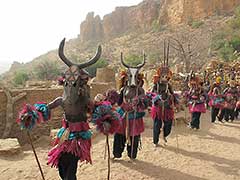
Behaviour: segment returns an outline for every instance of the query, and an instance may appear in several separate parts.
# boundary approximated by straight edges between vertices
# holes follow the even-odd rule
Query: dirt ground
[[[165,147],[159,147],[155,148],[152,143],[152,120],[146,117],[146,127],[145,131],[142,135],[142,150],[139,151],[137,160],[130,162],[125,151],[123,159],[111,162],[111,179],[116,180],[179,180],[240,180],[240,121],[238,120],[232,123],[210,123],[210,115],[207,113],[202,115],[201,120],[201,129],[198,131],[188,129],[185,124],[178,124],[173,127],[172,133],[168,139],[168,145]],[[35,179],[42,180],[33,154],[29,145],[23,147],[24,152],[20,155],[11,157],[0,157],[0,180],[30,180]],[[93,141],[92,155],[93,163],[92,165],[89,164],[79,163],[78,171],[77,175],[78,179],[97,180],[107,179],[107,160],[104,160],[105,142],[105,137],[102,135],[97,135]],[[58,172],[55,168],[51,168],[46,165],[47,157],[47,153],[50,148],[49,143],[50,141],[48,137],[43,137],[34,143],[45,175],[46,180],[54,180],[59,179]],[[112,136],[110,140],[112,149]]]

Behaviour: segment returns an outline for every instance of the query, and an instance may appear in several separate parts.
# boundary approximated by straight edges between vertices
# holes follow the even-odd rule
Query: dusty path
[[[202,115],[201,127],[200,131],[195,131],[187,129],[184,125],[178,125],[173,128],[173,132],[168,140],[168,146],[164,148],[154,148],[152,142],[152,130],[151,126],[152,122],[150,119],[146,119],[146,129],[142,137],[142,143],[143,147],[138,156],[136,162],[129,162],[125,152],[123,159],[116,161],[111,164],[111,179],[116,180],[145,180],[149,179],[174,180],[204,180],[208,179],[215,180],[240,180],[240,120],[231,123],[217,124],[211,124],[209,118],[209,113]],[[28,147],[24,147],[25,150],[23,154],[17,157],[0,157],[0,179],[10,180],[41,179],[33,154]],[[93,165],[79,163],[78,175],[78,179],[98,180],[106,179],[107,175],[107,161],[103,159],[104,155],[105,137],[99,136],[94,139],[92,155]],[[48,149],[49,140],[45,137],[36,143],[37,147],[37,151],[47,180],[54,180],[59,179],[57,170],[46,165],[46,157]],[[177,145],[177,138],[178,140],[178,148]]]

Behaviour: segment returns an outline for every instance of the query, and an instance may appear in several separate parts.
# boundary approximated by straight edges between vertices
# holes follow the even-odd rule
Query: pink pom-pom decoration
[[[92,118],[92,122],[97,125],[97,130],[98,130],[105,135],[112,134],[116,132],[120,126],[120,118],[117,112],[113,110],[111,105],[105,101],[102,102],[102,103],[95,107]]]
[[[25,104],[23,108],[19,113],[18,120],[17,118],[17,123],[20,125],[21,129],[26,129],[30,130],[37,124],[35,123],[40,123],[41,119],[41,114],[37,111],[35,107],[28,104]]]

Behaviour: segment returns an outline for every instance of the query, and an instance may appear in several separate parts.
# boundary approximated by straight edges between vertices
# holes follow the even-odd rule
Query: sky
[[[110,13],[114,10],[116,6],[125,6],[136,5],[143,0],[68,0],[1,0],[0,5],[0,74],[4,71],[8,70],[13,61],[23,62],[25,63],[53,49],[57,49],[60,41],[65,37],[68,39],[76,38],[80,32],[80,24],[85,18],[88,12],[94,12],[102,17],[106,14]]]

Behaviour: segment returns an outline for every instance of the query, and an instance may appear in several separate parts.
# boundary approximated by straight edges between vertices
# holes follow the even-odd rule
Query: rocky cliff
[[[191,43],[197,54],[202,54],[194,60],[200,67],[213,56],[218,55],[211,48],[211,44],[214,34],[223,29],[227,24],[229,20],[234,18],[234,16],[226,16],[234,10],[240,4],[240,0],[146,0],[135,6],[125,7],[117,7],[112,13],[105,15],[102,19],[97,15],[92,12],[88,13],[85,20],[81,24],[79,37],[66,41],[65,54],[76,63],[85,61],[95,53],[97,44],[98,43],[102,44],[103,50],[102,58],[106,60],[113,66],[118,66],[120,63],[119,58],[122,51],[125,57],[129,55],[140,55],[144,49],[148,56],[148,65],[152,65],[158,59],[162,57],[163,43],[164,39],[171,37],[181,40],[183,44]],[[35,78],[33,70],[38,68],[39,64],[47,60],[56,63],[60,70],[65,69],[65,65],[58,58],[57,50],[53,50],[36,58],[31,62],[24,64],[15,63],[9,72],[2,75],[2,79],[7,79],[9,83],[13,82],[13,78],[19,69],[29,69],[29,75],[30,79]],[[177,57],[178,55],[174,48],[171,48],[171,65],[174,66],[182,60]],[[195,27],[188,22],[201,22]],[[186,39],[186,36],[190,36],[189,40]],[[193,42],[191,38],[195,40]]]
[[[81,23],[80,30],[80,38],[82,42],[89,40],[109,39],[110,38],[115,37],[124,33],[130,31],[134,29],[145,29],[151,27],[152,22],[159,17],[160,1],[158,0],[148,0],[144,1],[138,5],[129,7],[118,7],[111,13],[104,16],[102,20],[98,16],[94,16],[92,12],[88,14],[85,21]]]
[[[183,23],[187,23],[190,21],[206,18],[210,16],[231,13],[236,6],[240,4],[240,0],[145,0],[139,4],[135,6],[125,7],[117,7],[112,13],[105,15],[102,20],[98,15],[94,17],[94,13],[89,13],[87,16],[85,21],[81,23],[80,30],[80,39],[82,43],[89,40],[108,40],[114,37],[117,37],[121,35],[130,31],[136,30],[145,31],[151,30],[155,26],[162,26],[166,24],[171,25],[175,25]]]
[[[209,17],[209,16],[225,14],[231,13],[240,3],[240,0],[164,0],[162,8],[162,12],[161,12],[159,17],[159,21],[171,24],[176,24],[189,22],[191,20],[197,20]]]
[[[105,37],[104,36],[103,26],[101,21],[100,16],[94,16],[94,12],[91,12],[87,14],[86,19],[85,21],[81,23],[80,29],[81,35],[80,33],[80,37],[83,42],[89,40],[89,39],[94,40],[100,40]]]

